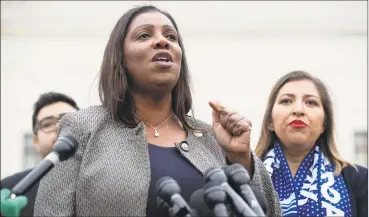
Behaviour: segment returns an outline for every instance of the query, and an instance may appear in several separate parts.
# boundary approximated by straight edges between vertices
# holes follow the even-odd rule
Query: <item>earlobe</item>
[[[323,125],[321,130],[321,134],[323,134],[325,130],[326,122],[325,120],[323,123]]]
[[[38,150],[39,152],[39,146],[38,143],[39,145],[38,137],[35,135],[33,135],[33,145],[37,152]]]
[[[270,131],[274,131],[274,128],[272,124],[270,124],[272,123],[268,124],[268,128]]]

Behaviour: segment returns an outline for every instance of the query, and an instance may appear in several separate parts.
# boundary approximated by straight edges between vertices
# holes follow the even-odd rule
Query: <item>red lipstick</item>
[[[295,120],[291,122],[290,122],[289,126],[290,125],[295,128],[303,128],[307,126],[308,125],[304,122],[300,120]]]

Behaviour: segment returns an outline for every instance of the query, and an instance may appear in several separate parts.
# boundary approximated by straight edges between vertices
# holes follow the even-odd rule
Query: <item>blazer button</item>
[[[180,147],[183,151],[188,152],[189,150],[189,144],[188,146],[187,141],[186,143],[185,141],[181,143],[180,146]]]

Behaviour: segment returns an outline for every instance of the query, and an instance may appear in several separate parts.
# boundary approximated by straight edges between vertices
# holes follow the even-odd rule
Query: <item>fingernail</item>
[[[219,112],[223,110],[225,107],[219,104],[217,105],[217,109]]]

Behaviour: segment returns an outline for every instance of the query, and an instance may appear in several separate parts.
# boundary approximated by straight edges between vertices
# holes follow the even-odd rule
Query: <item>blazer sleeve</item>
[[[282,216],[282,210],[281,210],[279,198],[275,190],[271,179],[269,174],[261,160],[253,153],[252,152],[253,166],[253,175],[250,184],[251,185],[259,189],[260,191],[264,193],[266,199],[267,207],[267,211],[266,216]]]
[[[61,120],[58,135],[68,133],[73,136],[78,142],[78,147],[75,154],[68,159],[57,164],[41,181],[39,186],[34,209],[34,216],[75,216],[76,214],[75,208],[76,200],[76,186],[79,170],[81,164],[83,152],[83,148],[86,144],[87,140],[86,132],[83,131],[81,121],[78,117],[77,111],[66,115]]]
[[[357,183],[354,188],[356,198],[357,216],[368,216],[368,169],[365,168],[357,165],[359,172],[358,176]]]

